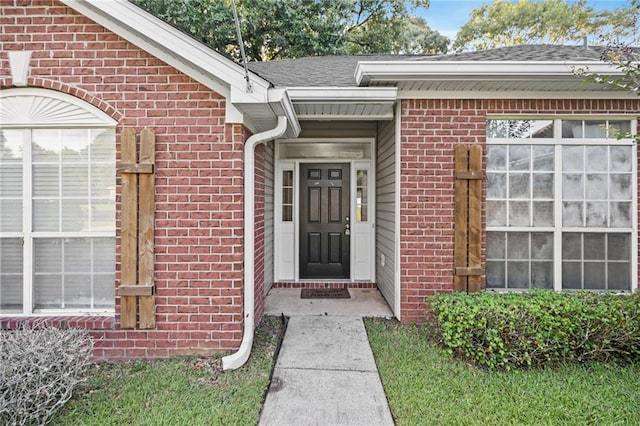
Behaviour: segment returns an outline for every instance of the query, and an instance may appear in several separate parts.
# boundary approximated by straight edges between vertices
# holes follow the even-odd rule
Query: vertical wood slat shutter
[[[138,324],[140,329],[155,328],[154,277],[154,228],[155,206],[154,200],[155,192],[155,134],[153,129],[143,129],[140,136],[140,153],[138,162],[136,135],[133,129],[127,128],[123,130],[121,139],[122,163],[119,168],[122,177],[121,266],[121,283],[118,289],[121,300],[121,329],[134,329]]]
[[[481,265],[481,241],[482,149],[482,145],[457,145],[455,149],[455,222],[454,227],[455,231],[454,242],[454,291],[476,292],[481,290],[481,277],[483,272]]]

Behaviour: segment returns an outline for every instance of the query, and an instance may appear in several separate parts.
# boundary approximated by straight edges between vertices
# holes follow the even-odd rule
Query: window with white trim
[[[637,205],[635,200],[636,160],[636,147],[631,139],[618,139],[616,135],[631,130],[632,120],[576,120],[497,119],[487,121],[486,276],[488,289],[518,289],[545,288],[559,290],[631,290],[635,288],[634,263]]]
[[[114,304],[115,260],[115,130],[113,126],[79,125],[70,120],[70,126],[47,127],[47,115],[43,113],[40,120],[11,126],[11,120],[4,121],[0,131],[0,314],[23,314],[57,312],[101,312],[113,310]],[[64,106],[66,111],[88,114],[89,110],[66,102],[66,98],[60,95],[42,98],[54,105]],[[15,97],[20,105],[38,104],[39,96],[28,95]],[[53,118],[60,109],[54,108],[48,112]],[[4,98],[6,107],[14,100]],[[99,117],[93,121],[104,122],[105,118]]]

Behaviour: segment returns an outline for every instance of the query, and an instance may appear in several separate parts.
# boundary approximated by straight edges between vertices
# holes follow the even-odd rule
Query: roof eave
[[[319,120],[323,121],[336,120],[364,120],[371,121],[392,119],[394,114],[394,106],[397,100],[397,88],[393,87],[290,87],[286,89],[296,110],[298,120]]]
[[[306,102],[310,101],[327,102],[361,102],[365,101],[374,102],[386,102],[388,101],[395,102],[397,93],[396,87],[337,87],[290,87],[286,89],[293,102]]]
[[[480,81],[504,79],[530,81],[539,81],[564,79],[573,80],[581,77],[576,75],[576,70],[587,69],[591,72],[610,75],[622,75],[622,72],[613,66],[602,62],[590,61],[567,61],[563,62],[553,61],[400,61],[382,62],[362,61],[356,66],[355,77],[358,86],[366,86],[377,83],[390,83],[404,81],[446,80],[469,81]]]
[[[247,91],[244,68],[212,49],[198,42],[161,20],[126,0],[97,1],[79,0],[61,0],[64,4],[125,39],[227,98],[232,87],[244,91],[257,102],[267,102],[267,93],[270,83],[250,72],[250,79],[253,87],[253,91]]]

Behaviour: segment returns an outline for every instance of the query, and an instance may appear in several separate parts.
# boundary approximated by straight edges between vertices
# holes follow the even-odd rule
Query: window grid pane
[[[501,139],[487,145],[486,169],[487,175],[486,202],[487,226],[486,265],[487,288],[504,289],[535,288],[553,288],[554,264],[553,251],[561,253],[561,264],[557,266],[563,280],[556,286],[563,289],[630,291],[632,287],[631,260],[634,213],[633,208],[633,177],[635,162],[631,143],[613,139],[611,135],[631,128],[630,121],[594,120],[556,120],[557,134],[567,139],[555,138],[555,147],[546,140],[540,145],[523,143],[522,136],[515,135],[510,120],[487,120],[487,138]],[[553,170],[554,152],[561,156],[559,170]],[[554,249],[553,235],[557,232],[562,244]],[[577,145],[579,139],[599,139],[602,143],[592,140],[585,145]],[[561,231],[563,226],[588,230],[567,232]],[[560,216],[556,219],[553,205],[559,201]],[[559,179],[560,194],[554,193],[555,179]],[[511,137],[515,143],[511,144],[503,139]],[[518,232],[507,230],[517,226]]]
[[[553,232],[487,232],[487,288],[494,289],[523,289],[538,288],[553,289]]]
[[[563,289],[568,290],[631,290],[631,260],[630,255],[631,233],[563,233],[562,238],[563,251],[562,256]]]
[[[599,145],[595,146],[563,146],[562,203],[562,226],[598,228],[614,227],[619,228],[628,228],[632,226],[632,171],[630,165],[632,150],[630,146],[607,146]]]
[[[115,213],[113,201],[115,197],[115,144],[106,142],[109,138],[114,139],[113,130],[66,129],[62,130],[44,130],[33,130],[32,144],[33,156],[32,174],[33,178],[33,217],[34,231],[82,232],[103,231],[115,231]]]
[[[115,248],[115,238],[42,238],[34,239],[34,272],[33,276],[34,286],[34,309],[90,309],[113,307],[115,274],[113,270],[105,270],[103,256],[107,254],[108,258],[115,261],[114,257],[106,252],[105,247]]]
[[[0,232],[21,232],[22,228],[23,206],[22,208],[23,185],[23,166],[24,132],[21,130],[0,130]]]
[[[0,313],[8,313],[21,312],[23,303],[23,248],[21,239],[17,238],[0,238]]]
[[[492,145],[487,149],[487,226],[527,227],[532,226],[553,226],[554,202],[554,146],[542,145]]]

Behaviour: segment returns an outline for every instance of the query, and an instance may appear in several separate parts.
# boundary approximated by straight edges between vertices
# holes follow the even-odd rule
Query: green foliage
[[[402,53],[419,54],[430,54],[434,55],[447,52],[450,40],[438,32],[430,28],[427,23],[423,18],[415,16],[409,16],[406,21],[407,26],[403,36],[405,39],[397,50]]]
[[[442,342],[453,354],[490,369],[504,369],[549,366],[565,362],[606,361],[615,359],[629,361],[640,359],[640,295],[621,296],[610,294],[586,293],[561,293],[540,290],[526,293],[490,293],[438,295],[427,298]]]
[[[637,404],[640,399],[640,363],[625,364],[605,363],[567,364],[554,368],[499,371],[477,368],[459,360],[452,360],[445,350],[431,342],[432,337],[423,325],[401,324],[394,320],[367,318],[364,322],[387,399],[397,425],[490,425],[494,426],[531,425],[640,425],[640,411]]]
[[[364,53],[421,53],[446,52],[449,40],[428,27],[424,21],[411,15],[416,9],[428,7],[428,0],[414,0],[410,2],[403,0],[322,0],[306,1],[284,0],[236,0],[247,57],[256,61],[309,56]],[[134,3],[202,42],[236,59],[240,59],[240,54],[229,0],[130,0]]]
[[[470,19],[458,32],[453,48],[459,51],[469,49],[487,49],[504,46],[543,43],[562,44],[568,42],[578,42],[587,37],[625,38],[637,34],[637,23],[634,19],[640,12],[632,3],[628,8],[622,8],[611,11],[596,11],[586,5],[586,1],[582,0],[572,3],[562,0],[520,0],[514,3],[506,0],[495,0],[490,4],[484,4],[478,8],[472,10]]]
[[[604,85],[616,90],[625,91],[635,95],[640,96],[640,49],[632,47],[624,43],[610,43],[605,49],[602,54],[602,60],[610,64],[621,72],[621,75],[609,75],[591,72],[588,67],[574,69],[574,73],[584,77],[583,84],[594,83]],[[615,135],[619,139],[634,139],[639,142],[640,137],[634,129],[630,132],[622,132]],[[640,9],[640,0],[634,2]]]

